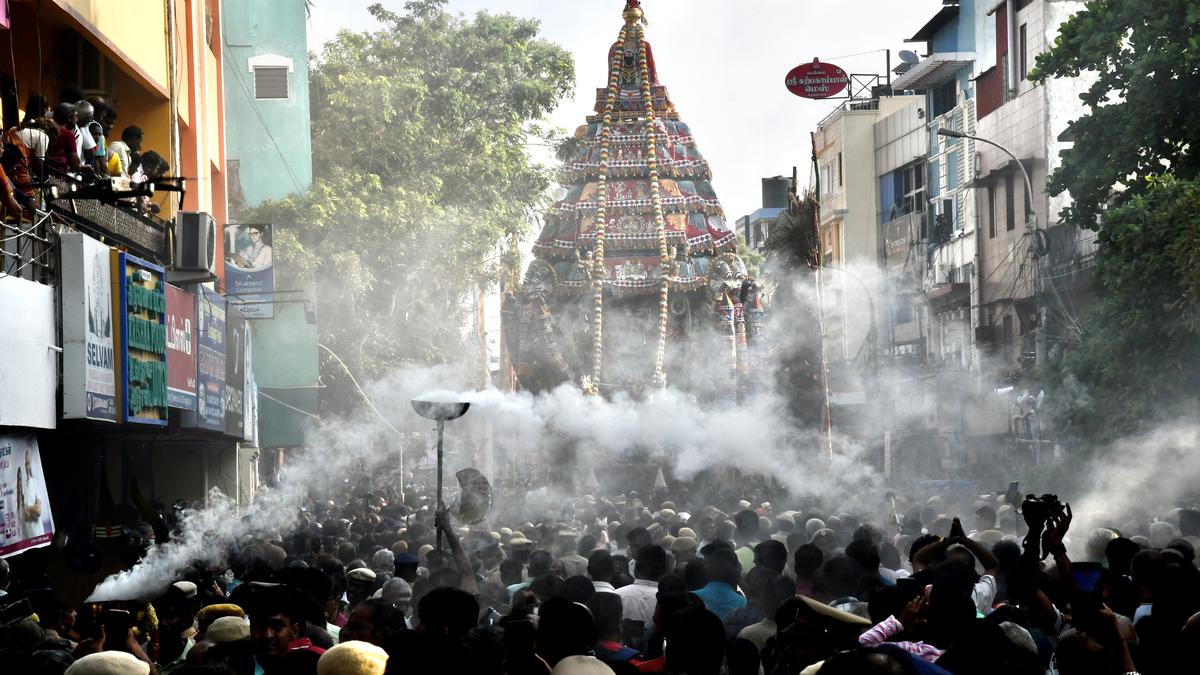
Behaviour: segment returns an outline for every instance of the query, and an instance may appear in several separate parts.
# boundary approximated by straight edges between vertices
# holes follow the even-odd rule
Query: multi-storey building
[[[820,192],[819,235],[823,266],[838,270],[826,276],[826,355],[833,362],[874,359],[878,349],[878,328],[885,318],[881,316],[879,263],[882,240],[878,225],[878,182],[875,167],[875,123],[919,101],[916,96],[883,96],[877,98],[849,101],[837,108],[818,125],[814,138]],[[861,307],[870,307],[871,311],[863,313]]]
[[[45,470],[44,506],[62,518],[54,526],[87,525],[95,516],[104,484],[116,501],[128,500],[134,480],[147,500],[204,499],[210,486],[242,498],[250,489],[255,397],[249,372],[253,357],[244,321],[222,296],[224,243],[205,223],[226,221],[221,8],[219,0],[123,0],[119,3],[78,0],[50,0],[43,2],[0,3],[0,44],[14,56],[0,64],[3,129],[15,127],[41,96],[52,106],[91,98],[116,112],[96,117],[107,129],[106,146],[118,141],[128,126],[142,130],[141,158],[153,167],[152,150],[166,162],[165,174],[137,185],[119,176],[110,181],[100,160],[92,173],[34,169],[27,187],[27,207],[3,213],[3,264],[0,285],[0,443],[31,448]],[[173,244],[186,237],[177,212],[203,213],[188,219],[208,241],[193,239],[190,254]],[[79,508],[75,515],[59,509],[69,503]],[[181,255],[201,263],[182,266]]]
[[[762,207],[736,221],[736,231],[743,239],[747,248],[752,251],[760,253],[763,251],[771,231],[781,214],[788,206],[789,192],[791,188],[791,177],[776,176],[762,179]]]

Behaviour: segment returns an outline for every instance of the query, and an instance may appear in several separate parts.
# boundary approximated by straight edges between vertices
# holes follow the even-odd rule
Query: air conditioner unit
[[[212,216],[205,212],[180,212],[177,216],[175,231],[174,269],[178,270],[204,272],[215,274],[217,270],[216,250],[217,240],[216,223]]]

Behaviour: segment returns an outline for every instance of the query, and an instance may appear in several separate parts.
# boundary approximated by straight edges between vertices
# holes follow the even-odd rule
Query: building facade
[[[880,293],[881,238],[877,222],[879,198],[875,159],[875,123],[918,101],[916,96],[885,96],[873,99],[849,101],[830,114],[818,125],[814,138],[820,192],[819,232],[823,267],[839,270],[826,275],[824,306],[826,314],[826,351],[829,361],[857,361],[874,358],[878,348],[878,328],[882,323]],[[865,314],[860,310],[863,306],[871,309]]]
[[[240,311],[222,296],[224,246],[220,235],[209,238],[208,268],[175,277],[184,266],[177,240],[185,234],[180,213],[199,214],[193,220],[223,224],[227,219],[220,3],[216,0],[126,0],[118,4],[67,0],[49,0],[39,3],[3,3],[7,13],[0,25],[0,43],[14,55],[0,67],[4,129],[16,127],[36,94],[51,104],[99,98],[117,112],[104,147],[120,139],[126,126],[143,130],[142,156],[154,150],[170,165],[165,174],[136,188],[97,169],[97,179],[52,172],[33,175],[25,211],[4,213],[3,274],[0,278],[0,353],[0,434],[9,448],[15,438],[38,457],[44,472],[46,513],[53,512],[57,530],[79,526],[132,527],[133,522],[100,521],[115,517],[109,501],[132,503],[139,492],[146,502],[204,501],[212,487],[242,501],[252,494],[256,401],[252,377],[253,345]]]
[[[229,180],[235,218],[239,210],[307,191],[312,179],[312,159],[306,19],[306,3],[302,0],[259,0],[255,2],[223,2],[223,61],[226,72],[224,87]]]

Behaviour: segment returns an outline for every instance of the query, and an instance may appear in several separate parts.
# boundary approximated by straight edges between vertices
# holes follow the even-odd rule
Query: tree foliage
[[[1146,190],[1105,213],[1099,233],[1103,253],[1098,262],[1095,277],[1100,298],[1086,318],[1080,348],[1068,354],[1059,371],[1058,415],[1064,428],[1089,440],[1107,440],[1180,415],[1195,415],[1200,397],[1200,301],[1200,182],[1163,177],[1148,181]]]
[[[1200,174],[1200,156],[1196,152],[1196,139],[1200,138],[1200,15],[1200,5],[1193,0],[1089,0],[1084,9],[1064,23],[1052,48],[1038,56],[1031,80],[1087,75],[1096,79],[1081,97],[1087,111],[1070,126],[1075,143],[1063,153],[1063,164],[1049,177],[1051,194],[1069,192],[1074,202],[1062,213],[1065,221],[1086,229],[1095,229],[1116,185],[1123,186],[1127,197],[1147,189],[1146,177],[1168,172],[1182,180],[1192,180]]]
[[[382,24],[379,30],[357,33],[343,30],[314,56],[311,66],[311,106],[314,180],[309,193],[259,207],[245,219],[276,223],[275,244],[283,285],[318,284],[320,339],[349,363],[356,376],[373,377],[396,365],[437,362],[451,357],[462,343],[463,298],[474,283],[486,284],[496,271],[498,243],[527,229],[531,213],[542,205],[552,178],[548,169],[531,162],[526,143],[545,136],[537,125],[573,87],[574,67],[569,52],[538,37],[537,21],[482,12],[470,18],[445,12],[443,0],[406,2],[403,14],[372,5],[369,12]],[[337,385],[337,366],[322,369],[327,383]],[[331,400],[350,401],[334,388]]]
[[[816,273],[820,258],[813,225],[819,208],[814,194],[810,192],[801,197],[791,199],[789,206],[770,229],[764,247],[767,283],[774,286],[770,307],[770,316],[782,319],[786,332],[773,332],[771,337],[774,360],[780,366],[775,375],[777,389],[784,394],[792,420],[803,427],[815,428],[821,423],[824,398],[820,353],[822,347],[817,306]]]
[[[1034,80],[1087,75],[1096,79],[1081,97],[1086,111],[1071,124],[1074,145],[1062,153],[1063,164],[1050,177],[1051,193],[1069,192],[1074,202],[1060,214],[1067,223],[1097,231],[1101,249],[1093,277],[1098,298],[1085,317],[1079,346],[1051,373],[1059,386],[1058,413],[1061,424],[1082,438],[1103,440],[1126,434],[1172,416],[1196,413],[1200,364],[1200,160],[1195,152],[1200,126],[1200,5],[1190,0],[1093,0],[1064,24],[1053,47],[1038,57]]]

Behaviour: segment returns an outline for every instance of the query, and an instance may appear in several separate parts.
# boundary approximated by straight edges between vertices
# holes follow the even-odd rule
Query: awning
[[[947,52],[933,54],[916,64],[891,82],[893,91],[914,90],[927,90],[942,84],[952,79],[959,70],[972,64],[975,57],[973,52]]]
[[[970,283],[946,283],[933,288],[925,294],[926,301],[937,309],[954,307],[964,303],[969,303],[970,295]]]
[[[952,5],[945,5],[914,35],[906,40],[906,42],[919,42],[932,40],[938,32],[959,15],[959,7],[957,1]]]

